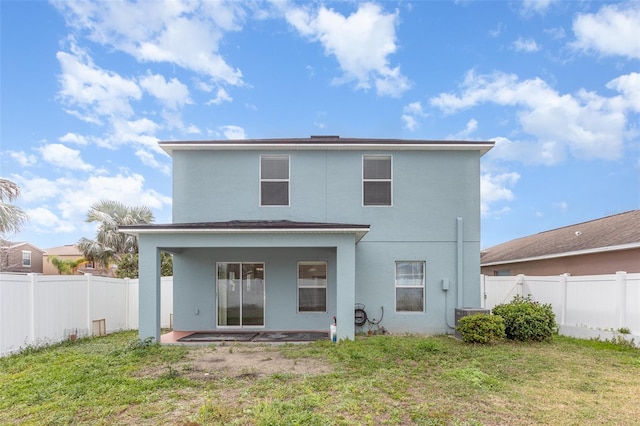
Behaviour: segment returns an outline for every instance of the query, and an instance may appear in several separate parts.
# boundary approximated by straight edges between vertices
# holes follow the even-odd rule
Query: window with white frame
[[[425,267],[425,262],[419,261],[398,261],[396,264],[395,278],[396,300],[396,312],[424,312]]]
[[[22,267],[31,267],[31,251],[22,251]]]
[[[327,262],[315,262],[305,261],[303,262],[298,262],[298,277],[297,281],[298,293],[298,312],[327,312]]]
[[[391,156],[363,156],[363,206],[392,206],[392,160]]]
[[[262,155],[260,163],[260,206],[289,206],[289,179],[290,181],[289,159],[289,155]]]

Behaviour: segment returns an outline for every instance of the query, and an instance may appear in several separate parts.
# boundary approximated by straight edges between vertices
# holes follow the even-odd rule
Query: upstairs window
[[[401,261],[396,263],[396,276],[395,280],[396,296],[396,312],[424,312],[424,306],[425,270],[425,263],[420,261]]]
[[[289,155],[262,155],[260,165],[260,206],[289,206]]]
[[[363,156],[363,206],[392,206],[392,163],[391,156]]]
[[[31,267],[31,251],[22,251],[22,267]]]

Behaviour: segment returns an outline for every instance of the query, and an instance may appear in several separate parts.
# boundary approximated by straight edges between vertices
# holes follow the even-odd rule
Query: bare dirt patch
[[[315,359],[307,358],[300,358],[296,359],[286,358],[275,345],[234,344],[230,346],[216,345],[190,347],[187,356],[178,362],[155,371],[146,370],[140,373],[144,376],[158,376],[172,371],[181,376],[196,380],[208,380],[226,378],[254,378],[268,376],[275,374],[313,375],[324,374],[332,371],[330,366]]]

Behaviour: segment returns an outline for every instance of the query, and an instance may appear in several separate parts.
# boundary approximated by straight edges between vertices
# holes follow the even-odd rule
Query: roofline
[[[635,242],[626,244],[612,246],[602,247],[566,252],[556,253],[545,255],[510,260],[498,261],[487,263],[481,263],[481,267],[490,266],[510,264],[517,263],[534,261],[565,257],[577,256],[581,255],[594,254],[615,251],[619,251],[640,248],[640,242]]]
[[[451,150],[462,151],[480,151],[482,156],[495,146],[495,141],[444,141],[422,140],[388,139],[345,138],[331,137],[326,138],[316,137],[311,138],[275,139],[255,139],[212,141],[173,141],[159,142],[159,146],[170,155],[175,151],[204,150],[218,151],[223,150],[256,150],[281,151],[304,150],[338,150],[383,151],[401,150],[416,151],[422,150],[431,151]]]
[[[170,225],[163,227],[139,227],[131,226],[118,228],[124,233],[136,236],[143,234],[168,234],[175,233],[206,234],[339,234],[352,233],[356,235],[356,243],[360,241],[370,230],[370,226],[335,228],[322,228],[318,227],[302,228],[263,228],[259,227],[241,228],[221,228],[209,227],[199,228],[177,227]]]

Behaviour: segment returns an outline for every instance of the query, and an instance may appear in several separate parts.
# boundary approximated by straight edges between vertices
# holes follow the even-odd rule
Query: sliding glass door
[[[217,320],[218,326],[264,326],[264,302],[265,298],[264,275],[264,263],[217,263],[217,309],[218,315]]]

